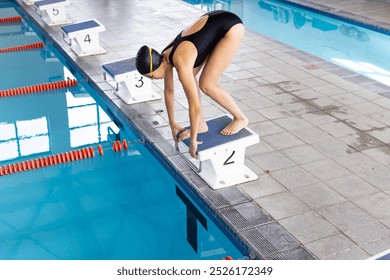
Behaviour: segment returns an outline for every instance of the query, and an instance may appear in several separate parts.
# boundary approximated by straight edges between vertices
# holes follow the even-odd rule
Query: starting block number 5
[[[61,12],[60,11],[59,9],[55,8],[53,8],[52,13],[53,16],[59,16]]]

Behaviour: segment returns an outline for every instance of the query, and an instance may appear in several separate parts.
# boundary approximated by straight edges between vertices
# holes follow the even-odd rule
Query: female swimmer
[[[232,60],[244,35],[244,27],[240,18],[234,14],[226,11],[213,11],[205,14],[190,26],[182,31],[160,54],[152,48],[144,46],[138,51],[136,59],[136,67],[140,74],[156,79],[164,79],[164,94],[169,122],[175,141],[181,141],[189,137],[190,141],[189,151],[192,157],[196,157],[197,146],[202,143],[197,141],[197,133],[206,133],[208,129],[201,106],[200,90],[210,97],[228,111],[233,117],[233,121],[221,131],[221,135],[233,135],[248,125],[248,119],[238,107],[228,92],[221,88],[218,82],[223,72]],[[185,130],[176,123],[174,115],[174,91],[173,68],[175,68],[188,100],[189,108],[190,130]],[[198,81],[196,77],[203,67],[203,69]]]

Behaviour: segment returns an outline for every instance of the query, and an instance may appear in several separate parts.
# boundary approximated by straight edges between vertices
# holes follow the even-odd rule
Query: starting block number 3
[[[126,81],[129,81],[127,85],[128,89],[132,92],[133,96],[134,97],[145,94],[147,94],[147,91],[151,89],[151,80],[145,77],[138,73],[138,71],[132,71],[128,73],[129,77]]]
[[[144,77],[141,75],[136,75],[138,74],[134,75],[134,84],[135,88],[141,88],[143,87],[145,83],[144,82]]]
[[[104,79],[115,91],[116,95],[118,95],[125,103],[130,104],[147,101],[156,100],[161,98],[152,88],[152,84],[151,79],[147,78],[142,75],[136,70],[135,63],[135,58],[129,58],[125,59],[116,61],[103,65],[104,72],[103,73]]]

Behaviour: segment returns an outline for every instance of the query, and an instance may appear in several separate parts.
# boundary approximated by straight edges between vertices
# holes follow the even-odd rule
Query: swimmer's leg
[[[203,108],[203,106],[200,106],[200,120],[199,124],[198,133],[206,133],[208,130],[208,126],[205,119]],[[199,103],[202,104],[201,97],[201,92],[200,90],[198,81],[197,80],[198,93],[199,99]]]
[[[237,133],[248,125],[248,120],[241,110],[239,108],[230,94],[219,86],[218,82],[222,74],[231,62],[239,46],[244,34],[244,26],[241,24],[237,24],[232,27],[218,43],[213,51],[210,55],[205,65],[199,81],[201,90],[229,112],[233,115],[233,121],[220,132],[222,135],[229,135]]]

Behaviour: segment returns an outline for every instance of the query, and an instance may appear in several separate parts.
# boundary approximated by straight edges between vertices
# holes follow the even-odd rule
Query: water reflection
[[[119,133],[119,128],[112,122],[110,118],[91,96],[85,94],[85,91],[77,97],[77,87],[74,92],[67,90],[58,90],[55,92],[49,92],[30,95],[24,95],[4,98],[0,98],[0,161],[7,161],[45,153],[60,153],[88,145],[104,142],[108,140],[108,131],[109,127],[114,133]]]
[[[232,11],[241,17],[247,28],[319,57],[325,60],[333,62],[365,76],[369,77],[383,84],[390,85],[390,54],[388,48],[390,36],[357,26],[320,14],[309,11],[274,0],[250,1],[252,0],[222,1],[186,0],[206,11],[221,9]],[[362,68],[362,63],[371,65],[368,72],[366,67]]]

